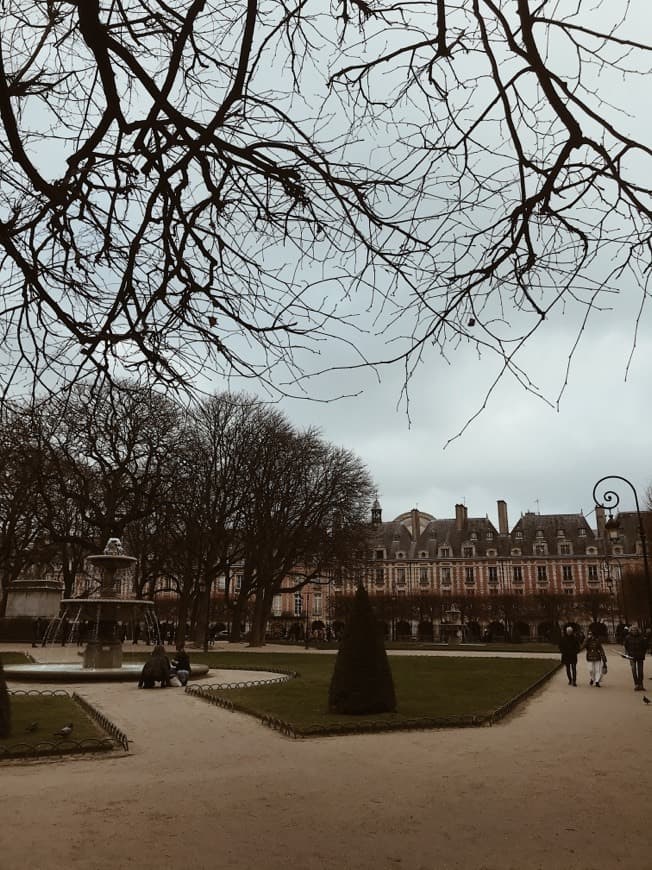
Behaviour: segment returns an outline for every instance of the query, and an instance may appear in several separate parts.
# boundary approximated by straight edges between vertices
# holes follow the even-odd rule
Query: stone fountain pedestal
[[[123,654],[122,643],[119,641],[106,642],[101,640],[89,640],[86,645],[83,656],[83,667],[86,669],[105,669],[122,668]]]

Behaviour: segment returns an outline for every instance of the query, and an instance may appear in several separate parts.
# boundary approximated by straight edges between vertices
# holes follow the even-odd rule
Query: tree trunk
[[[265,606],[264,595],[258,593],[255,599],[249,643],[249,647],[259,647],[265,645],[265,629],[267,621],[267,616]]]
[[[186,628],[189,606],[189,593],[187,590],[183,589],[179,598],[177,613],[177,627],[175,639],[177,648],[185,645],[186,633]]]
[[[0,662],[0,738],[5,738],[10,736],[11,732],[11,717],[10,702],[1,661]]]

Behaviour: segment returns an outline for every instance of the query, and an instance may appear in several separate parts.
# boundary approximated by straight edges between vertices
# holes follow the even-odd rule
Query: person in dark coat
[[[635,690],[640,691],[644,689],[643,680],[644,661],[648,645],[647,640],[638,627],[633,625],[624,641],[624,646],[625,652],[630,661]]]
[[[580,641],[576,636],[572,626],[567,626],[559,642],[559,649],[561,653],[561,661],[565,666],[569,685],[577,686],[577,661],[580,648]]]
[[[144,664],[138,686],[145,689],[154,688],[156,682],[160,682],[161,688],[170,686],[170,663],[163,646],[157,644],[154,648],[150,656]]]

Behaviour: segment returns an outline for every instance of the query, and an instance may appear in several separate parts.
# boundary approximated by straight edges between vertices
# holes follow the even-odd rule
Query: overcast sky
[[[296,426],[318,425],[328,440],[354,450],[366,463],[376,483],[385,521],[415,506],[440,518],[453,516],[455,503],[466,503],[470,516],[488,516],[497,525],[496,499],[507,501],[510,526],[525,512],[558,513],[583,511],[594,528],[592,490],[599,478],[614,473],[632,480],[643,508],[652,478],[652,466],[649,460],[652,417],[649,377],[652,366],[652,337],[649,314],[642,321],[636,350],[625,380],[633,338],[633,306],[595,316],[574,359],[568,386],[556,410],[512,381],[504,380],[486,407],[459,438],[454,437],[477,410],[492,379],[494,363],[461,350],[447,363],[435,355],[420,368],[410,387],[410,422],[400,401],[402,370],[386,369],[379,384],[369,371],[347,377],[347,388],[364,387],[362,395],[327,404],[286,400],[281,405]],[[573,338],[571,323],[562,318],[532,344],[526,357],[529,374],[554,405],[564,380],[566,362]],[[633,496],[626,485],[621,485],[622,509],[634,509]],[[631,288],[630,302],[634,302],[635,288]]]
[[[507,376],[491,395],[484,410],[473,420],[498,372],[499,360],[488,355],[479,358],[471,343],[450,350],[447,360],[434,351],[426,356],[409,384],[409,415],[402,389],[404,373],[400,365],[377,371],[361,369],[328,374],[303,384],[309,397],[356,396],[323,403],[287,398],[280,402],[289,419],[298,427],[318,426],[327,440],[355,451],[365,461],[376,484],[386,521],[416,506],[440,518],[453,516],[455,503],[465,502],[471,516],[488,516],[496,524],[496,499],[506,500],[511,525],[527,510],[549,513],[584,512],[594,526],[592,490],[598,478],[612,473],[630,478],[644,506],[652,475],[649,453],[651,418],[648,375],[652,368],[651,314],[645,310],[640,321],[634,356],[627,372],[641,290],[624,284],[613,297],[613,310],[594,311],[572,364],[568,385],[557,407],[557,399],[565,380],[567,362],[583,313],[568,299],[564,308],[552,314],[518,360],[547,402],[528,392]],[[599,69],[600,96],[617,107],[628,134],[650,142],[649,77],[625,79],[615,63]],[[319,361],[306,358],[305,370],[330,369],[351,361],[338,356],[343,348],[335,342],[319,344]],[[628,34],[635,37],[649,21],[648,2],[626,3]],[[358,338],[371,358],[383,358],[389,351],[367,322],[369,333]],[[617,4],[584,4],[598,26],[607,16],[624,14]],[[379,130],[375,128],[358,143],[362,154],[379,145]],[[613,247],[596,266],[596,277],[613,269]],[[256,392],[254,381],[229,383],[230,388]],[[634,500],[624,484],[622,507],[631,510]],[[214,380],[200,385],[214,391],[228,385]],[[348,300],[346,282],[334,281],[333,286]],[[570,66],[577,61],[574,49],[568,55]],[[356,59],[361,46],[354,44],[350,51]],[[410,335],[410,324],[400,323],[404,334]],[[45,161],[54,160],[49,142]],[[278,257],[290,256],[281,243]],[[362,316],[368,310],[366,300],[360,302]],[[320,63],[314,62],[320,76],[325,75]]]

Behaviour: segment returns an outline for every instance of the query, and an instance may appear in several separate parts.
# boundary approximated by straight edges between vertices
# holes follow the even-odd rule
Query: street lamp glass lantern
[[[608,519],[605,524],[605,529],[607,533],[609,538],[613,541],[618,539],[619,535],[620,525],[617,519],[614,518],[612,514],[610,514]]]

